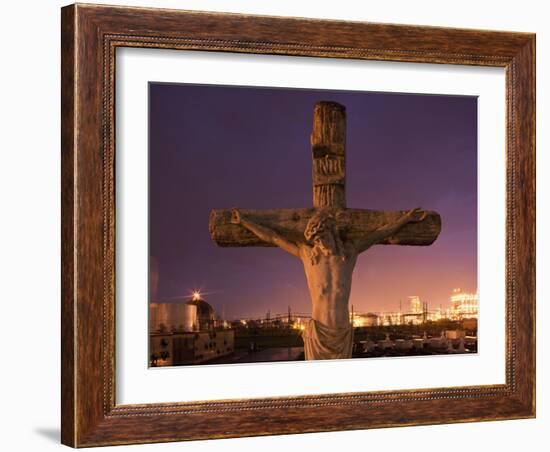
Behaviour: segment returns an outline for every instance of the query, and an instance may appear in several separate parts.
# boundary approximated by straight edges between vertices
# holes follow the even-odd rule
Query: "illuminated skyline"
[[[155,257],[159,271],[156,301],[174,301],[200,287],[217,312],[224,310],[228,318],[271,312],[285,312],[289,304],[295,311],[310,312],[310,304],[303,270],[298,260],[278,249],[262,248],[219,248],[211,242],[208,231],[208,216],[211,208],[291,208],[311,206],[311,154],[309,142],[314,104],[320,100],[331,100],[344,104],[347,109],[347,194],[349,207],[387,210],[420,207],[438,211],[442,217],[441,236],[430,247],[375,246],[359,258],[355,272],[350,300],[356,311],[395,311],[414,294],[433,307],[449,307],[449,296],[454,287],[476,293],[477,203],[477,102],[475,97],[436,96],[308,90],[294,90],[150,84],[150,254]]]

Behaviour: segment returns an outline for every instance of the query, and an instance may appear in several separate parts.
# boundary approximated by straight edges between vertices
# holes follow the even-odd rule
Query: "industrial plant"
[[[194,292],[190,300],[184,303],[151,303],[149,307],[149,363],[151,367],[198,364],[216,359],[234,352],[234,330],[227,328],[227,324],[222,320],[216,319],[215,312],[211,305],[202,298],[199,292]]]
[[[286,312],[272,314],[270,310],[264,316],[226,320],[223,315],[219,316],[199,291],[194,291],[185,302],[155,302],[149,304],[149,363],[150,367],[208,364],[221,364],[304,360],[302,333],[311,317],[309,313],[293,312],[290,305]],[[369,358],[373,357],[435,355],[477,352],[478,294],[455,289],[451,292],[447,310],[440,307],[433,309],[418,296],[411,296],[404,302],[399,302],[399,309],[394,312],[356,312],[351,306],[350,321],[354,328],[353,358]]]

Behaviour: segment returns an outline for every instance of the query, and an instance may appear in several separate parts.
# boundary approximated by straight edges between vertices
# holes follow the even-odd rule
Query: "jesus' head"
[[[312,245],[312,257],[317,263],[321,255],[328,257],[331,256],[340,256],[345,260],[345,256],[342,241],[337,227],[337,223],[333,215],[322,210],[315,213],[308,222],[304,232],[304,236],[308,242]]]

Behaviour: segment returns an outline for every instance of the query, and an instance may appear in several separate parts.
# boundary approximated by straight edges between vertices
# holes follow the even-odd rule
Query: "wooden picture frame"
[[[75,4],[62,8],[62,369],[62,443],[76,447],[358,429],[397,426],[525,418],[535,417],[535,38],[534,34],[288,18]],[[506,71],[506,225],[506,384],[498,385],[231,400],[134,405],[115,404],[115,133],[115,50],[119,47],[137,47],[374,60],[503,67]]]

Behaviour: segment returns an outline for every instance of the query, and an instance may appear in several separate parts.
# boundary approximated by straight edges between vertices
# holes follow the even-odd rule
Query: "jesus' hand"
[[[423,221],[427,216],[428,215],[426,211],[423,211],[419,208],[415,208],[408,211],[405,215],[405,219],[410,223],[414,223]]]

